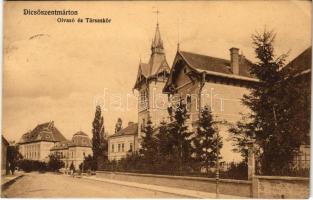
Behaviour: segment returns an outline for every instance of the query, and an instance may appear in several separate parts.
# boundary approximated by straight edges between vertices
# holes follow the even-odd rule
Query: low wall
[[[255,176],[253,179],[253,197],[256,198],[308,198],[309,196],[309,178],[291,177],[269,176]]]
[[[117,172],[97,171],[96,177],[102,178],[107,178],[117,180],[135,182],[140,183],[157,185],[162,186],[174,187],[193,190],[206,192],[215,193],[216,186],[216,182],[214,178],[193,177],[183,176],[173,176],[163,175],[147,174],[131,173]],[[251,197],[251,181],[236,180],[226,179],[221,179],[219,185],[219,190],[221,194],[241,196],[244,197]]]

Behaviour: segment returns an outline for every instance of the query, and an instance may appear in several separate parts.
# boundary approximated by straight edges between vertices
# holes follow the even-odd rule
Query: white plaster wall
[[[108,151],[108,159],[111,160],[119,160],[124,157],[126,157],[127,154],[130,149],[130,144],[134,145],[133,146],[133,151],[136,151],[138,148],[137,137],[133,135],[123,135],[125,136],[115,137],[110,137],[108,141],[109,148]],[[120,144],[120,151],[118,151],[118,144]],[[122,151],[122,144],[124,144],[124,151]],[[114,145],[114,151],[112,151],[112,145]]]
[[[54,146],[54,143],[52,142],[46,142],[42,141],[40,142],[28,143],[19,145],[19,151],[22,155],[24,159],[35,160],[47,161],[48,157],[50,153],[50,149]]]
[[[203,88],[201,94],[201,107],[207,105],[211,107],[213,116],[214,116],[215,120],[220,121],[226,121],[230,123],[235,123],[242,118],[240,113],[246,113],[250,112],[249,108],[242,104],[241,100],[244,94],[248,94],[249,92],[248,88],[236,86],[216,83],[207,82]],[[237,153],[235,153],[231,150],[233,149],[232,142],[226,139],[229,138],[228,125],[218,125],[220,136],[224,137],[223,138],[223,147],[221,150],[221,154],[224,160],[229,162],[232,161],[239,161],[243,158]]]

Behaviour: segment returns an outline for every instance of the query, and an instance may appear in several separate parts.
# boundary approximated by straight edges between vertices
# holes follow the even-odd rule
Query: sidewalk
[[[2,191],[4,190],[13,183],[24,175],[23,173],[15,172],[15,174],[14,175],[10,175],[2,176],[1,179],[1,187]]]
[[[138,183],[134,182],[121,181],[103,178],[99,178],[92,176],[88,177],[81,177],[85,179],[93,180],[110,183],[139,188],[168,193],[175,194],[182,196],[190,197],[195,198],[216,198],[216,194],[214,193],[203,192],[199,191],[169,187],[155,185]],[[219,194],[219,198],[224,199],[240,199],[247,198],[249,197],[245,197],[229,195]]]

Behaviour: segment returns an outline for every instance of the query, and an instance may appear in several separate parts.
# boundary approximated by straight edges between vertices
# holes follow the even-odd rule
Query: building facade
[[[138,149],[139,146],[138,141],[138,123],[129,122],[127,127],[108,137],[108,158],[110,161],[115,160],[119,160],[126,157],[128,153],[129,154],[130,154]]]
[[[54,125],[53,121],[50,122],[37,125],[34,129],[28,132],[23,135],[22,136],[19,142],[18,141],[19,150],[24,159],[32,160],[47,161],[50,153],[50,149],[53,147],[56,142],[66,141],[66,139],[61,133]]]
[[[91,140],[90,139],[86,133],[80,131],[80,132],[75,133],[70,141],[63,141],[55,143],[55,144],[50,150],[51,154],[56,154],[60,156],[62,161],[65,163],[65,167],[66,169],[70,168],[72,162],[75,168],[75,169],[79,169],[79,165],[84,161],[85,157],[89,156],[89,155],[93,156]]]
[[[287,81],[291,81],[294,88],[298,89],[301,92],[297,94],[297,99],[299,103],[296,104],[297,108],[296,107],[297,113],[297,121],[301,120],[300,125],[297,131],[305,134],[298,134],[304,138],[301,138],[302,143],[294,159],[294,167],[298,169],[310,169],[310,156],[311,152],[310,143],[310,139],[311,107],[311,78],[312,56],[312,47],[309,47],[300,54],[285,66],[282,70],[290,75],[291,75]]]
[[[239,48],[230,48],[230,60],[177,50],[176,54],[170,74],[163,91],[169,95],[173,106],[182,99],[186,104],[190,117],[187,123],[193,132],[197,129],[201,108],[208,106],[211,110],[215,120],[221,122],[218,126],[220,135],[223,139],[223,147],[220,151],[224,161],[237,161],[241,159],[239,154],[235,155],[232,151],[232,145],[228,138],[228,124],[237,122],[241,117],[240,113],[244,113],[249,112],[248,108],[241,104],[241,100],[244,94],[248,94],[248,88],[253,85],[258,83],[258,80],[253,77],[249,74],[249,69],[252,64],[249,60],[239,53]]]
[[[150,59],[148,63],[142,63],[140,60],[136,82],[134,88],[139,93],[138,98],[138,134],[139,144],[140,144],[142,133],[142,129],[146,124],[149,118],[155,127],[159,126],[160,122],[167,119],[168,115],[167,111],[168,99],[167,95],[162,92],[163,88],[168,77],[170,69],[167,61],[161,36],[159,26],[157,23],[155,34],[151,46],[151,54]]]
[[[24,159],[31,160],[36,160],[41,161],[48,162],[50,154],[54,153],[60,155],[61,159],[65,164],[65,168],[69,168],[72,162],[75,167],[75,169],[79,169],[79,165],[83,162],[85,156],[92,155],[92,147],[90,139],[87,134],[80,131],[74,134],[71,140],[67,140],[59,130],[55,126],[53,121],[37,125],[34,129],[28,132],[23,135],[18,143],[19,151]]]

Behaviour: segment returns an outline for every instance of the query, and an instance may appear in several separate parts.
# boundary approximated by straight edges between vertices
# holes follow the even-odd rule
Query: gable
[[[33,130],[28,132],[24,134],[19,142],[20,143],[27,143],[39,141],[49,141],[54,142],[61,141],[65,141],[66,139],[60,131],[55,127],[53,122],[47,122],[49,123],[45,123],[37,125]]]
[[[237,85],[237,82],[245,84],[254,84],[259,81],[250,74],[250,68],[254,64],[243,56],[240,56],[239,61],[239,75],[234,75],[230,67],[230,61],[223,59],[192,53],[181,51],[177,51],[169,77],[167,81],[163,90],[164,93],[171,93],[180,85],[187,84],[185,79],[187,78],[180,74],[180,70],[182,70],[185,66],[188,71],[184,73],[186,77],[187,75],[191,82],[194,76],[196,80],[202,80],[204,76],[206,81],[210,80],[213,81],[221,81],[232,82]]]
[[[189,66],[194,69],[197,70],[201,71],[214,72],[233,75],[233,73],[230,66],[230,60],[203,55],[189,52],[181,51],[179,51],[180,54]],[[242,55],[239,55],[239,76],[248,77],[253,78],[253,77],[250,73],[250,69],[253,65],[251,61],[250,61]]]
[[[282,72],[294,74],[301,73],[311,70],[312,60],[312,47],[309,47],[294,59],[290,62],[282,69],[284,71]]]

